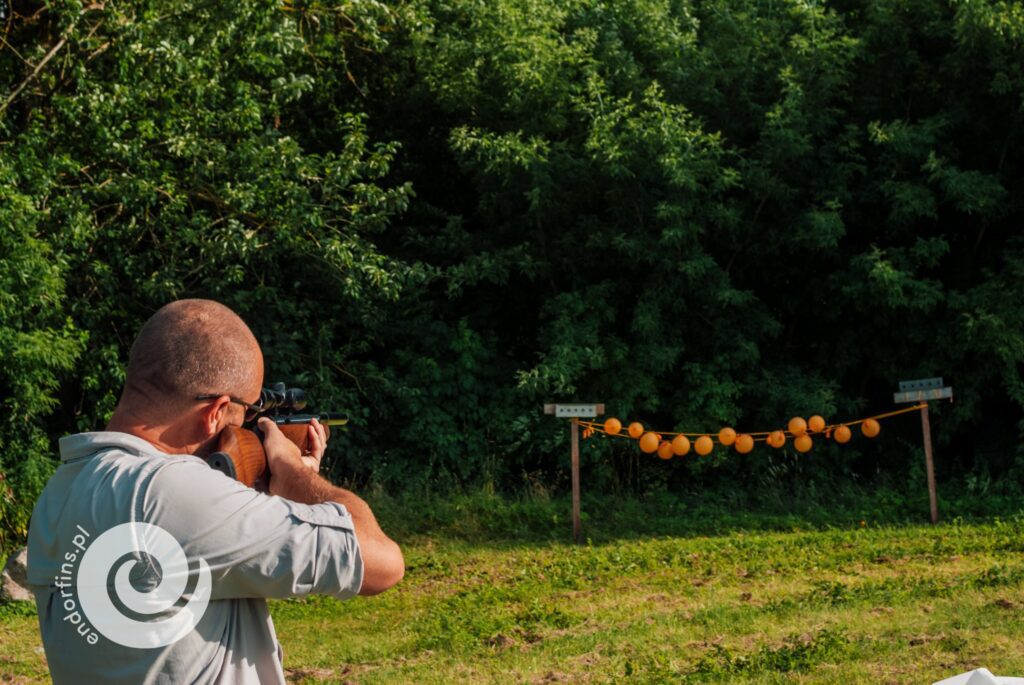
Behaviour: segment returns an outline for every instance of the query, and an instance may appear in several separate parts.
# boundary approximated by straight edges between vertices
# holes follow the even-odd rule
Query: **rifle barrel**
[[[347,415],[343,413],[318,413],[314,414],[296,414],[271,417],[274,422],[280,425],[301,424],[308,423],[315,417],[321,424],[329,426],[342,426],[347,425],[349,419]]]

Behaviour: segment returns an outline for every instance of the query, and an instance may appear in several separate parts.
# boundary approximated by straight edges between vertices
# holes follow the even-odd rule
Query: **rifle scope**
[[[260,412],[264,414],[269,412],[286,413],[300,411],[306,407],[307,401],[305,392],[298,388],[287,388],[284,383],[278,382],[262,389],[259,402]]]

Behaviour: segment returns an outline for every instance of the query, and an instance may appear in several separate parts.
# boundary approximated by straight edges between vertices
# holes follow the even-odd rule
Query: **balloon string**
[[[907,413],[920,410],[928,406],[926,401],[913,406],[851,421],[826,425],[819,433],[828,433],[842,426],[854,426],[870,420],[880,420]],[[575,419],[576,423],[582,427],[614,437],[620,437],[630,439],[636,439],[626,433],[621,432],[613,434],[606,431],[603,422],[590,421]],[[716,433],[698,433],[663,431],[656,431],[652,429],[644,429],[644,433],[653,432],[662,436],[708,437],[720,443]],[[747,433],[757,442],[767,442],[767,436],[776,431],[764,431],[760,432]],[[788,430],[780,430],[786,437],[794,437],[793,433]],[[737,430],[737,435],[742,434]],[[624,424],[623,429],[627,428]],[[808,429],[807,433],[811,433]]]

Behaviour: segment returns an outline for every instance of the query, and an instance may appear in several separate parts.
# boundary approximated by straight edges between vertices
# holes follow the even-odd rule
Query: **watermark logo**
[[[211,596],[211,572],[205,560],[199,559],[190,566],[182,548],[175,538],[163,529],[153,524],[135,522],[118,525],[101,534],[87,546],[75,544],[80,549],[84,548],[75,583],[82,614],[65,600],[66,620],[76,625],[89,623],[101,634],[115,643],[134,648],[154,648],[172,644],[193,630],[205,612]],[[79,627],[79,631],[92,645],[95,641]],[[89,534],[80,528],[84,535],[82,544]]]

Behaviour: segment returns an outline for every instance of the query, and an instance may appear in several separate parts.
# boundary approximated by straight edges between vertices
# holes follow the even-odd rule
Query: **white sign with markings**
[[[593,418],[599,415],[597,404],[555,404],[555,416],[565,418]]]

